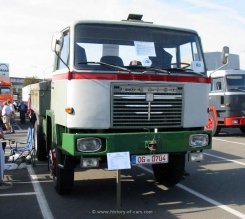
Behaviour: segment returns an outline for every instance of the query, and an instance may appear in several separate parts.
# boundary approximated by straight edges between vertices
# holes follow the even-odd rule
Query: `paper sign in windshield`
[[[137,56],[156,56],[154,43],[152,42],[146,42],[138,41],[134,41],[134,43],[136,51]]]
[[[130,169],[131,167],[130,161],[130,157],[129,152],[115,152],[113,153],[107,153],[107,158],[108,170],[113,170],[126,169]]]

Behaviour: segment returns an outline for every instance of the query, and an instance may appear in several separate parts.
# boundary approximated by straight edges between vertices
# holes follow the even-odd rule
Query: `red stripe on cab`
[[[144,81],[163,81],[180,82],[201,83],[211,83],[211,78],[202,77],[184,76],[161,75],[152,75],[132,74],[110,74],[100,73],[102,74],[94,73],[73,73],[67,72],[69,73],[58,74],[53,76],[51,80],[66,80],[64,79],[71,80],[82,80],[86,79],[95,80],[130,80],[135,81],[133,80]]]

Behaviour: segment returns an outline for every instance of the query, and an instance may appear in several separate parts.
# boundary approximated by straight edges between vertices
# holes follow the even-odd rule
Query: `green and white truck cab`
[[[106,167],[108,153],[119,152],[129,152],[131,165],[151,164],[157,181],[167,186],[173,186],[182,178],[184,171],[186,158],[195,161],[203,160],[202,151],[211,148],[212,140],[212,131],[203,130],[208,118],[208,96],[210,81],[206,74],[204,58],[200,38],[196,32],[192,30],[156,25],[152,23],[142,21],[139,16],[133,16],[124,21],[117,22],[105,21],[79,21],[54,35],[52,43],[52,50],[56,53],[52,81],[32,85],[31,97],[35,96],[36,100],[32,99],[32,108],[37,115],[36,130],[36,143],[39,159],[43,159],[48,153],[50,170],[54,178],[56,191],[61,194],[71,191],[73,185],[75,168],[95,168]]]

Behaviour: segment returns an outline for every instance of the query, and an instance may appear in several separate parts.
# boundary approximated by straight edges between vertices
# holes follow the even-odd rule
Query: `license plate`
[[[164,163],[168,163],[168,154],[154,154],[150,155],[132,155],[131,160],[132,164],[151,164]]]

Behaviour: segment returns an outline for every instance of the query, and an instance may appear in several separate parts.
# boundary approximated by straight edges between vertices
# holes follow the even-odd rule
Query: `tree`
[[[18,90],[14,87],[13,88],[13,94],[16,94],[14,95],[18,94]]]
[[[26,85],[34,84],[40,82],[40,79],[39,79],[35,77],[26,77],[23,82],[23,87],[28,86]]]

